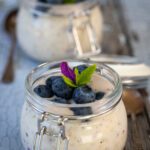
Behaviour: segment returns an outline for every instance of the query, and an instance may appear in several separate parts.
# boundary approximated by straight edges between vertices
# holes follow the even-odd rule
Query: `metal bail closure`
[[[47,132],[47,128],[46,126],[42,126],[38,132],[36,133],[35,140],[33,147],[33,150],[42,150],[41,147],[42,147],[43,137],[45,135],[48,135],[53,137],[56,138],[57,141],[56,150],[68,150],[68,145],[69,141],[65,134],[65,127],[64,123],[66,120],[62,118],[59,118],[58,121],[58,126],[60,129],[58,134],[54,134],[48,133],[49,134],[45,133]],[[37,122],[39,123],[38,124],[40,123],[38,122],[42,123],[47,118],[47,114],[43,113],[42,116],[41,120]]]
[[[43,137],[45,133],[46,129],[46,127],[42,127],[40,131],[36,133],[36,135],[33,149],[36,150],[41,150],[41,148]]]
[[[95,55],[101,52],[99,44],[98,45],[96,35],[91,24],[90,17],[90,12],[89,10],[87,11],[83,11],[77,14],[74,13],[69,16],[69,19],[71,26],[70,30],[69,30],[72,34],[75,45],[75,48],[74,48],[77,53],[77,57],[86,57],[90,56]]]
[[[68,150],[68,145],[69,141],[66,136],[65,133],[65,127],[63,117],[62,119],[61,117],[59,121],[60,131],[59,135],[53,135],[56,136],[58,138],[57,141],[57,150]]]

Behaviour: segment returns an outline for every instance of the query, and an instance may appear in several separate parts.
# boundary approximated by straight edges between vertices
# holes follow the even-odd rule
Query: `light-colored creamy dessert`
[[[52,5],[42,2],[43,0],[35,1],[37,0],[23,0],[19,13],[17,21],[17,35],[19,43],[23,50],[30,56],[36,59],[43,61],[56,60],[74,57],[78,56],[78,52],[76,42],[77,37],[78,37],[82,48],[85,52],[91,50],[91,45],[89,40],[90,36],[95,41],[96,49],[101,41],[102,31],[102,16],[99,7],[97,3],[85,1],[78,4],[65,5]],[[76,39],[75,37],[74,28],[78,33]],[[89,32],[89,26],[92,29]],[[91,41],[93,46],[93,41]]]
[[[124,105],[121,101],[116,108],[112,111],[104,115],[94,118],[89,121],[87,119],[87,122],[73,121],[68,122],[65,127],[66,129],[66,133],[69,138],[69,145],[68,150],[92,150],[90,149],[97,150],[123,150],[123,149],[125,145],[127,134],[127,127],[125,111]],[[35,134],[38,130],[37,125],[37,121],[39,116],[35,113],[33,111],[29,105],[25,103],[24,110],[22,116],[22,127],[21,132],[22,136],[23,144],[26,150],[33,150],[33,146],[35,138]],[[42,146],[41,150],[56,150],[57,143],[57,139],[54,137],[50,137],[46,135],[43,139]],[[50,118],[49,119],[49,127],[51,132],[54,132],[58,133],[59,128],[59,126],[57,130],[57,124],[54,124]]]
[[[121,87],[119,80],[114,72],[105,66],[97,66],[96,72],[92,73],[92,68],[95,65],[87,65],[89,64],[79,65],[76,69],[72,69],[65,65],[65,67],[61,67],[61,71],[65,77],[60,77],[61,74],[59,69],[57,68],[59,63],[56,65],[48,65],[42,66],[38,68],[28,76],[26,85],[27,87],[27,98],[23,108],[22,116],[21,121],[21,129],[22,141],[24,146],[26,150],[57,150],[58,147],[62,150],[123,150],[126,142],[127,134],[127,118],[125,108],[123,103],[121,99]],[[76,83],[72,82],[73,86],[68,82],[66,82],[66,78],[71,80],[71,76],[65,71],[70,69],[75,72],[78,70],[79,74],[78,79],[75,76]],[[91,72],[91,77],[90,82],[85,82],[85,86],[80,84],[84,82],[82,77],[83,73]],[[70,67],[76,66],[73,62],[69,62]],[[46,71],[45,69],[42,72],[42,68],[48,68],[50,67],[52,69]],[[40,132],[42,139],[40,140]],[[83,77],[88,78],[88,75]],[[58,136],[61,132],[61,137]],[[73,87],[74,84],[77,87]],[[64,146],[68,145],[67,148]],[[77,80],[79,81],[77,85]],[[38,133],[36,138],[36,133]],[[29,92],[28,90],[32,90]]]

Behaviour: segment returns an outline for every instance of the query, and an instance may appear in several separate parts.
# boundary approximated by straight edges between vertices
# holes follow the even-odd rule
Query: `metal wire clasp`
[[[90,17],[90,11],[83,11],[77,14],[73,13],[74,14],[69,15],[69,23],[70,21],[69,33],[71,33],[71,38],[72,36],[75,43],[75,47],[74,49],[76,50],[78,58],[79,57],[85,57],[97,54],[101,52],[99,44],[98,45],[96,35],[93,28],[91,24]],[[84,38],[82,40],[81,36],[82,38],[84,34],[87,39],[84,42],[82,41]],[[88,45],[88,47],[87,48],[84,44]],[[86,47],[87,49],[84,48]]]
[[[65,121],[68,120],[61,117],[59,117],[57,121],[57,124],[59,128],[59,133],[55,134],[49,133],[48,135],[51,136],[55,138],[56,138],[57,141],[56,150],[68,150],[68,145],[69,141],[65,134]],[[46,132],[47,134],[47,127],[45,126],[41,126],[40,128],[38,127],[38,129],[39,131],[36,133],[35,140],[33,147],[33,150],[42,150],[42,146],[43,138],[44,135],[47,135]],[[38,126],[44,121],[46,121],[44,120],[48,117],[46,113],[43,113],[41,117],[41,119],[39,119],[38,124]]]

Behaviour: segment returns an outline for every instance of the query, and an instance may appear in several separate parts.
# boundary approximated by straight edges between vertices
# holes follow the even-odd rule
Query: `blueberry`
[[[41,13],[45,13],[50,9],[48,7],[44,6],[42,6],[38,5],[38,7],[37,5],[35,9],[38,11],[43,12]],[[35,17],[38,16],[38,13],[35,12],[34,15]]]
[[[89,86],[81,86],[83,87],[79,87],[74,90],[73,96],[73,100],[78,104],[83,104],[87,103],[94,102],[96,94],[95,96],[95,94]]]
[[[53,76],[49,78],[46,80],[46,85],[51,88],[52,88],[52,82],[56,79],[61,77],[59,76]]]
[[[56,78],[54,81],[53,79],[52,85],[52,89],[55,95],[57,96],[68,100],[69,99],[71,99],[73,91],[73,88],[72,88],[65,83],[62,77],[60,77]]]
[[[56,98],[50,101],[52,101],[52,102],[64,104],[68,104],[68,101],[66,99],[60,98]]]
[[[49,98],[53,96],[54,95],[52,91],[52,89],[45,85],[40,85],[34,88],[34,92],[41,97],[45,98]]]
[[[51,4],[59,4],[63,3],[63,0],[38,0],[38,2]]]
[[[48,11],[49,9],[47,6],[39,4],[37,4],[35,8],[35,10],[39,11],[44,13]],[[38,0],[38,2],[43,3],[47,3],[47,0]],[[35,11],[33,15],[35,16],[33,17],[38,17],[38,13],[36,12]]]
[[[80,108],[75,108],[75,107],[70,109],[73,111],[74,115],[80,116],[84,116],[92,114],[92,109],[90,107]]]
[[[47,0],[38,0],[38,2],[43,3],[47,3]]]
[[[63,0],[48,0],[46,1],[50,4],[62,4],[63,2]]]
[[[104,97],[105,93],[103,92],[97,92],[96,94],[96,98],[94,99],[98,100],[102,99]]]
[[[87,69],[87,66],[85,65],[81,65],[74,67],[74,69],[77,68],[79,72],[80,73],[86,69]]]

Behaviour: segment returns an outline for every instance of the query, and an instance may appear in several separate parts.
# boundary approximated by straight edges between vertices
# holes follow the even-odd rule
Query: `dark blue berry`
[[[43,13],[47,12],[49,9],[49,7],[44,5],[38,4],[37,4],[35,8],[35,10],[39,11]],[[46,4],[47,2],[47,0],[38,0],[38,2]],[[38,17],[38,12],[34,12],[33,16],[34,14],[34,17]]]
[[[51,100],[52,102],[64,104],[68,104],[68,101],[66,99],[60,98],[53,98],[55,99]]]
[[[53,96],[54,95],[52,91],[52,89],[45,85],[40,85],[34,88],[34,92],[38,95],[43,98],[49,98]]]
[[[52,83],[52,89],[55,95],[57,96],[68,100],[69,99],[71,99],[73,91],[73,88],[72,88],[65,83],[62,77],[59,77],[55,79]]]
[[[97,92],[96,94],[96,98],[94,99],[98,100],[102,99],[104,97],[105,93],[103,92]]]
[[[92,109],[90,107],[78,108],[79,107],[75,108],[75,107],[70,109],[73,111],[74,115],[80,116],[84,116],[92,114]]]
[[[43,3],[47,3],[47,0],[38,0],[38,2]]]
[[[49,78],[46,80],[46,85],[51,88],[52,88],[52,83],[55,79],[60,78],[62,77],[59,76],[53,76]]]
[[[84,71],[86,68],[87,70],[87,66],[85,65],[80,65],[75,67],[74,68],[74,69],[77,68],[79,72],[80,73]]]
[[[35,10],[36,8],[36,10],[41,12],[44,13],[48,11],[50,9],[46,6],[42,6],[38,5],[39,6],[36,6]],[[38,12],[34,12],[34,16],[37,17],[38,16]]]
[[[38,0],[38,2],[51,4],[62,4],[63,2],[63,0]]]
[[[96,95],[95,94],[89,86],[81,86],[83,87],[79,87],[74,90],[73,97],[72,97],[74,101],[78,104],[83,104],[93,102],[95,101],[95,97]]]
[[[46,1],[50,4],[62,4],[63,2],[63,0],[48,0]]]
[[[39,11],[43,13],[49,12],[48,11],[50,8],[50,6],[45,5],[37,4],[35,8],[35,10]],[[60,4],[61,0],[38,0],[38,2],[46,4]],[[34,12],[33,16],[34,14],[34,17],[38,17],[38,12]]]

